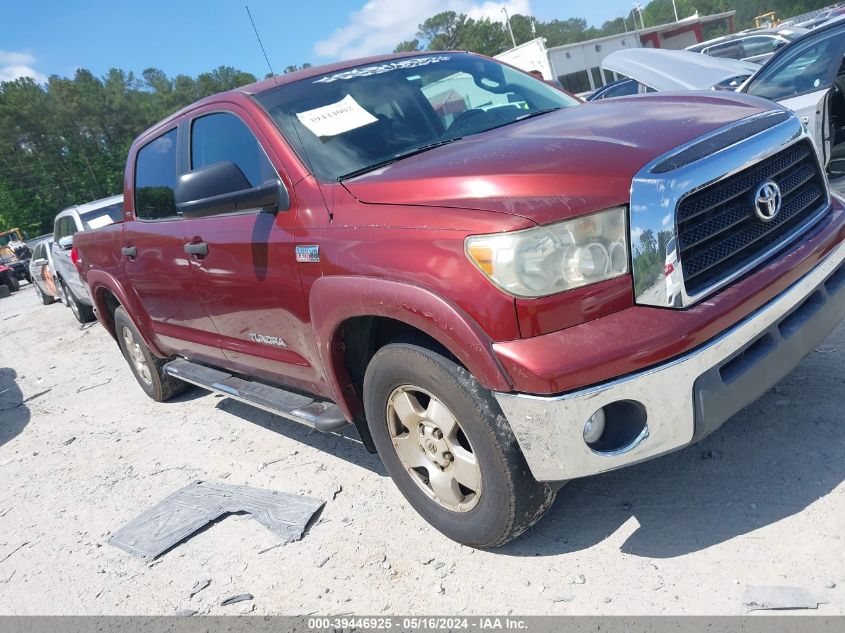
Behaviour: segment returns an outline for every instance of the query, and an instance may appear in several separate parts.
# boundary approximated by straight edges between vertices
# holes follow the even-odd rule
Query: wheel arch
[[[100,322],[116,341],[117,337],[114,322],[114,313],[118,307],[122,306],[152,353],[162,358],[167,356],[156,346],[152,332],[143,319],[136,314],[127,294],[119,281],[109,274],[102,271],[88,271],[86,279],[92,301],[95,308]]]
[[[310,313],[320,357],[337,403],[351,420],[363,419],[360,385],[366,365],[378,349],[385,344],[399,340],[416,343],[449,356],[473,374],[483,386],[491,390],[510,391],[513,383],[493,352],[491,340],[476,322],[451,301],[425,288],[404,282],[351,276],[334,276],[319,278],[312,287],[309,298]]]

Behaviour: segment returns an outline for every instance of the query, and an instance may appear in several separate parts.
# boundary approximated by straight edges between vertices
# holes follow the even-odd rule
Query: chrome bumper
[[[722,335],[690,353],[644,371],[610,382],[554,397],[507,393],[495,394],[535,478],[539,481],[560,481],[600,473],[640,462],[680,448],[700,439],[775,384],[797,365],[799,361],[826,337],[845,316],[845,246],[844,242],[821,263],[786,291]],[[641,403],[647,415],[647,427],[641,435],[629,445],[611,453],[596,453],[583,440],[584,424],[598,409],[611,403],[625,400]]]

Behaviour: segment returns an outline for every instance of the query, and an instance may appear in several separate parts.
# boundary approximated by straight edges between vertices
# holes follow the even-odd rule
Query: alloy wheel
[[[388,430],[398,458],[412,479],[428,497],[444,508],[457,512],[466,512],[477,506],[482,490],[482,477],[477,457],[458,420],[444,403],[426,390],[412,385],[406,385],[395,388],[388,399],[387,408]]]
[[[139,344],[136,340],[131,330],[127,327],[123,326],[121,334],[131,363],[132,363],[139,377],[147,384],[152,386],[152,377],[148,363]]]

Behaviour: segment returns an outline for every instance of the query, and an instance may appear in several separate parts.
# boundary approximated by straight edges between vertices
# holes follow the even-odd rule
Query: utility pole
[[[634,8],[635,12],[634,17],[635,27],[636,25],[636,12],[639,12],[641,27],[642,29],[646,29],[645,28],[642,11],[642,7],[640,2],[634,2]]]
[[[512,30],[507,11],[505,6],[502,6],[502,10],[505,15],[506,22],[514,48],[517,46],[514,35]]]

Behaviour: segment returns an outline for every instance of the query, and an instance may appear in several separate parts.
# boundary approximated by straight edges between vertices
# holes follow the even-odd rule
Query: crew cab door
[[[189,257],[185,250],[187,226],[176,210],[174,193],[177,176],[177,161],[180,138],[178,128],[174,127],[143,146],[135,157],[134,199],[129,202],[134,211],[134,219],[124,222],[121,253],[134,300],[130,310],[131,316],[144,320],[156,337],[159,345],[165,352],[217,363],[221,357],[215,328],[204,306],[195,294],[189,268]]]
[[[309,311],[302,292],[295,250],[296,204],[288,198],[291,187],[284,170],[249,113],[231,103],[227,111],[211,108],[201,111],[189,122],[188,177],[199,170],[222,165],[235,166],[246,180],[242,186],[251,190],[281,185],[285,200],[281,207],[270,209],[246,203],[233,212],[219,212],[190,220],[189,241],[202,245],[203,252],[189,259],[195,291],[208,312],[220,336],[220,344],[230,369],[275,382],[314,392],[319,379],[312,351]]]
[[[812,137],[822,163],[825,167],[830,160],[832,145],[835,141],[832,134],[829,116],[831,94],[836,80],[842,69],[845,50],[845,26],[838,26],[806,37],[785,49],[761,69],[742,89],[746,93],[774,100],[796,113]]]

